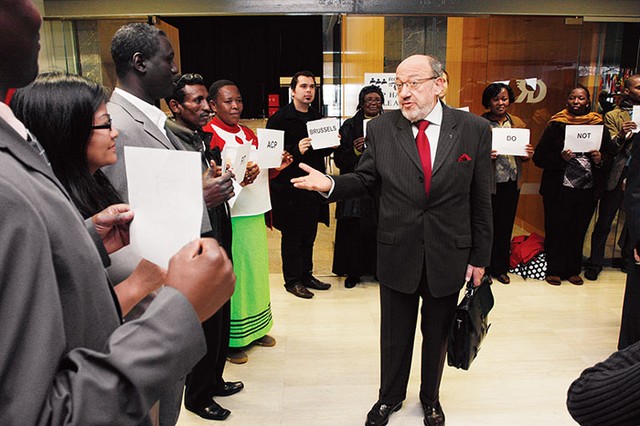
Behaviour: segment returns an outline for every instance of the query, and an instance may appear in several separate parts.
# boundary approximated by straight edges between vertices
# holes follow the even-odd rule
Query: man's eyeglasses
[[[177,85],[181,84],[183,82],[186,84],[192,83],[194,81],[202,82],[203,81],[203,77],[199,74],[195,73],[187,73],[182,75],[177,79],[176,84]]]
[[[402,91],[403,88],[406,87],[410,90],[412,90],[416,89],[422,84],[427,81],[432,80],[439,78],[439,76],[432,76],[434,77],[412,80],[414,81],[404,82],[403,82],[399,80],[394,81],[398,92]]]
[[[110,116],[108,116],[108,120],[107,123],[104,124],[94,125],[91,126],[91,129],[95,130],[100,129],[107,129],[111,130],[112,128],[112,120]]]

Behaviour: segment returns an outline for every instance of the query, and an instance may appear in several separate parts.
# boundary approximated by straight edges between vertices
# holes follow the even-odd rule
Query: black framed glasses
[[[110,116],[108,114],[108,119],[107,123],[96,125],[92,125],[91,128],[92,130],[103,129],[107,129],[111,130],[112,128],[112,120]]]
[[[180,85],[182,83],[187,84],[191,84],[195,82],[200,83],[200,85],[203,81],[203,77],[199,74],[195,73],[188,73],[181,75],[176,81],[176,85]]]

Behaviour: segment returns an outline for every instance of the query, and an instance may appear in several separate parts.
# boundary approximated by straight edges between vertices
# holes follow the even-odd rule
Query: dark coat
[[[270,182],[270,189],[273,213],[273,223],[276,228],[281,229],[283,223],[293,221],[301,214],[318,214],[318,221],[329,226],[329,208],[322,196],[314,192],[294,188],[290,181],[292,178],[307,175],[299,167],[301,161],[317,170],[325,172],[325,158],[331,154],[334,149],[330,148],[318,150],[311,148],[303,155],[299,151],[298,142],[308,136],[306,122],[323,118],[321,114],[313,108],[309,108],[309,112],[305,117],[297,111],[291,102],[279,110],[267,122],[267,128],[285,131],[284,141],[285,145],[284,149],[293,155],[294,162],[283,170],[274,178]]]

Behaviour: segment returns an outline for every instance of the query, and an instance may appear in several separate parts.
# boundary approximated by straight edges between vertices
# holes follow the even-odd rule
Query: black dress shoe
[[[313,276],[311,276],[307,279],[303,281],[303,285],[306,287],[311,288],[317,290],[328,290],[331,286],[331,284],[322,282]]]
[[[436,402],[435,406],[431,406],[426,404],[422,404],[425,417],[424,418],[424,426],[445,426],[445,416],[443,412],[442,408],[439,402]]]
[[[215,393],[216,396],[230,396],[237,393],[243,389],[244,388],[244,384],[240,381],[235,381],[237,382],[225,382],[222,389]]]
[[[367,415],[367,420],[364,426],[383,426],[387,424],[389,420],[389,416],[394,412],[398,411],[402,406],[402,402],[395,404],[385,404],[377,402],[372,408]]]
[[[354,287],[358,284],[359,280],[359,277],[349,276],[346,277],[344,284],[345,288],[349,288],[349,289]]]
[[[308,299],[313,298],[314,294],[308,290],[305,286],[300,283],[296,283],[292,285],[285,285],[285,290],[293,294],[298,297]]]
[[[222,407],[214,401],[211,405],[200,410],[189,410],[201,417],[208,420],[214,420],[221,421],[226,419],[230,415],[230,411]]]

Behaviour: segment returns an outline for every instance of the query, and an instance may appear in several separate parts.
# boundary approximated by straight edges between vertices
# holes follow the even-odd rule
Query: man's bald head
[[[17,88],[29,84],[36,76],[38,72],[38,53],[40,48],[39,37],[39,31],[42,20],[40,14],[31,0],[0,0],[0,28],[2,28],[2,37],[0,37],[0,89]]]

